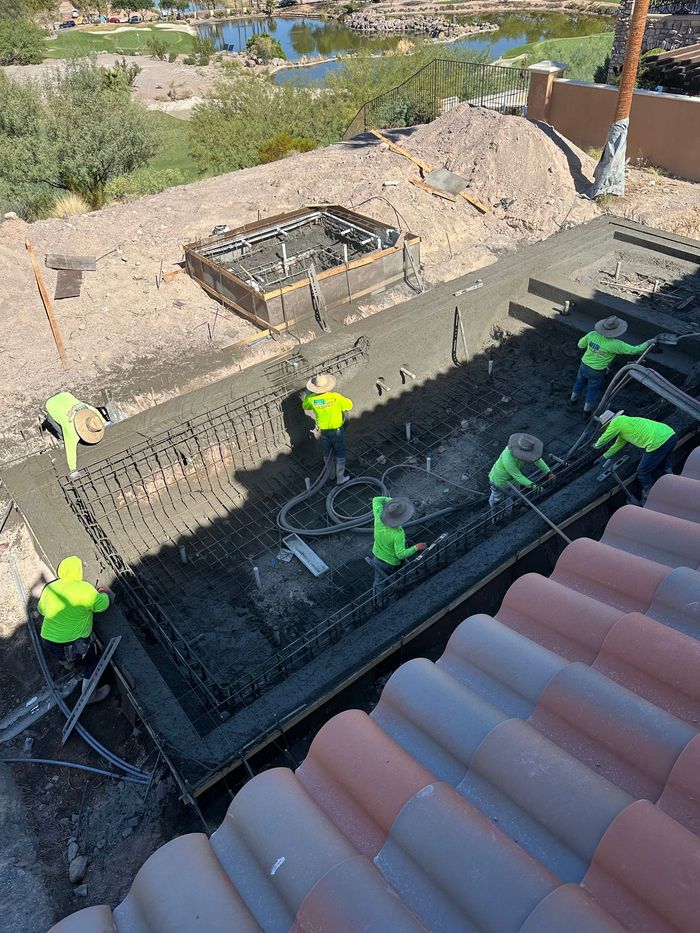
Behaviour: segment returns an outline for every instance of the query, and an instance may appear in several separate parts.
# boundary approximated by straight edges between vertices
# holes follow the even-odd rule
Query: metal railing
[[[526,108],[530,77],[528,69],[454,60],[434,59],[401,84],[364,104],[343,134],[346,140],[372,129],[405,127],[429,122],[463,102],[511,114],[522,114]]]

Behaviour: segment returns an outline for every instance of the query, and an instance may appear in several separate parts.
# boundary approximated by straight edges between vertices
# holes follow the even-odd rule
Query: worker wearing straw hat
[[[374,577],[373,586],[375,596],[382,591],[387,584],[388,577],[399,568],[403,560],[425,549],[425,543],[419,543],[410,547],[406,547],[404,526],[414,514],[415,508],[409,499],[401,497],[392,498],[383,496],[373,497],[372,504],[374,520],[374,539],[372,552],[373,556]]]
[[[674,429],[667,424],[649,419],[625,416],[623,410],[616,412],[607,410],[598,417],[599,426],[605,430],[594,444],[594,449],[598,450],[614,441],[601,458],[609,462],[628,443],[644,451],[636,470],[636,474],[642,488],[642,500],[646,499],[651,489],[654,471],[658,468],[665,474],[672,474],[672,455],[678,439]]]
[[[79,441],[92,445],[97,443],[104,437],[105,420],[97,409],[79,400],[69,392],[63,392],[50,397],[44,404],[47,420],[56,433],[63,438],[68,466],[71,473],[76,472],[77,462],[77,449]]]
[[[321,373],[312,377],[307,384],[308,395],[303,399],[302,406],[304,410],[313,413],[321,438],[324,461],[330,465],[329,479],[336,479],[337,485],[342,485],[350,478],[345,475],[346,454],[345,431],[346,413],[353,409],[353,402],[339,393],[335,392],[336,378],[328,373]]]
[[[536,488],[536,484],[521,471],[526,463],[534,463],[547,479],[553,479],[554,475],[542,457],[543,443],[538,437],[525,433],[516,433],[511,435],[505,448],[489,473],[491,492],[489,499],[489,505],[492,510],[502,504],[507,507],[512,504],[512,498],[508,493],[508,485],[513,482],[530,489]]]
[[[649,340],[637,345],[631,345],[619,339],[627,330],[628,323],[614,315],[597,322],[594,329],[581,338],[578,343],[579,349],[585,350],[571,394],[570,400],[573,405],[586,388],[584,410],[585,414],[591,412],[599,400],[603,383],[609,366],[618,355],[637,355],[647,349],[655,341]]]

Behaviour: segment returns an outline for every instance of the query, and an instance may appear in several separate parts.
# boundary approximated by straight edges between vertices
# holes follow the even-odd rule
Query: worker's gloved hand
[[[535,484],[533,484],[530,488],[531,493],[536,495],[542,492],[542,486]]]
[[[551,481],[553,481],[552,482],[556,480],[556,475],[552,472],[550,471],[546,476],[546,480]]]
[[[77,469],[70,472],[69,475],[72,479],[78,478],[81,476],[81,472]]]
[[[415,544],[416,550],[417,552],[421,552],[425,550],[426,548],[426,543],[422,542]]]
[[[114,598],[114,592],[109,588],[104,586],[100,586],[96,588],[98,592],[108,595],[110,598]]]
[[[314,439],[319,440],[321,436],[320,430],[317,428],[315,428],[310,431],[310,434]]]

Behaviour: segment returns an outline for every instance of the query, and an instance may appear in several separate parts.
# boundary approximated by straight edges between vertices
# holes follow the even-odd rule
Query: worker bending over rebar
[[[489,505],[492,511],[501,504],[510,509],[514,499],[509,495],[508,488],[509,483],[514,482],[529,489],[538,489],[537,485],[522,473],[522,468],[527,463],[534,463],[544,475],[546,479],[555,479],[554,474],[542,458],[543,442],[535,436],[525,433],[515,433],[510,436],[508,443],[489,473],[490,490]]]
[[[372,499],[372,507],[374,518],[374,538],[372,551],[374,572],[373,590],[375,598],[386,586],[389,578],[400,566],[404,560],[425,549],[425,543],[421,542],[411,547],[406,547],[404,524],[409,521],[415,512],[415,508],[410,500],[400,497],[393,498],[384,496],[377,496]]]
[[[678,439],[673,428],[663,423],[639,417],[624,416],[624,411],[615,412],[608,410],[601,414],[597,420],[604,431],[593,446],[597,451],[614,440],[612,446],[601,456],[600,461],[608,462],[629,443],[644,451],[636,470],[636,474],[641,486],[642,501],[646,500],[651,489],[654,471],[659,467],[663,474],[672,474],[672,454]]]
[[[334,391],[336,384],[336,378],[325,372],[312,377],[307,384],[308,395],[303,399],[302,406],[305,411],[313,412],[316,422],[316,426],[321,438],[324,463],[330,463],[329,479],[337,481],[337,485],[342,485],[350,478],[345,474],[346,456],[345,427],[347,412],[353,409],[353,401]]]
[[[627,322],[614,316],[596,322],[594,330],[588,333],[578,341],[578,347],[585,351],[580,364],[576,380],[571,393],[570,400],[572,404],[576,403],[584,389],[586,389],[584,409],[584,414],[593,411],[602,394],[602,387],[610,365],[618,355],[636,355],[641,353],[654,343],[654,340],[648,340],[638,345],[631,345],[617,338],[626,332],[628,326]]]
[[[106,421],[97,409],[79,400],[69,392],[61,392],[49,398],[45,403],[46,419],[58,438],[63,440],[68,467],[72,475],[77,474],[77,450],[79,441],[92,445],[96,444],[103,438]]]
[[[73,556],[64,559],[57,567],[57,579],[47,584],[42,591],[38,604],[38,610],[43,618],[41,637],[45,650],[59,659],[64,666],[71,670],[77,667],[82,673],[82,692],[86,691],[89,682],[98,664],[100,657],[93,630],[93,614],[106,611],[110,604],[110,591],[104,587],[97,588],[83,579],[83,565],[79,557]],[[93,692],[90,703],[102,701],[110,692],[110,685],[105,685]]]

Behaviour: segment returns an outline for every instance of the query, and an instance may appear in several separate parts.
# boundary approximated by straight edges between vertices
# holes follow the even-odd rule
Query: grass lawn
[[[149,116],[161,139],[161,146],[159,151],[144,168],[136,170],[135,175],[141,172],[147,172],[174,169],[179,170],[182,174],[185,182],[195,181],[202,177],[197,172],[195,163],[189,154],[188,147],[188,122],[159,111],[148,111]]]
[[[579,37],[546,40],[514,48],[505,53],[504,58],[512,58],[525,53],[529,64],[545,60],[557,61],[568,65],[566,77],[573,80],[593,81],[596,68],[604,63],[606,56],[611,53],[614,33],[609,32]]]
[[[69,58],[103,51],[118,54],[140,53],[148,54],[147,42],[154,35],[166,42],[168,51],[186,54],[193,50],[193,36],[184,32],[142,24],[125,28],[114,25],[94,26],[85,28],[79,27],[69,30],[61,30],[55,39],[50,40],[46,43],[45,58]],[[93,30],[100,30],[98,34]]]

